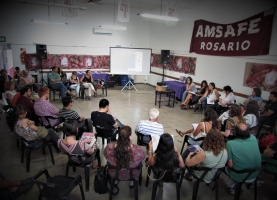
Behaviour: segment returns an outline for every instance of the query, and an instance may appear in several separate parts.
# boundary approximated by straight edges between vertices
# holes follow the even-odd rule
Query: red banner
[[[190,48],[190,53],[194,52],[198,54],[210,55],[223,56],[248,56],[265,55],[269,54],[269,50],[272,28],[274,13],[274,7],[268,10],[246,19],[241,21],[230,24],[219,24],[210,22],[203,20],[199,20],[195,21],[193,33]]]

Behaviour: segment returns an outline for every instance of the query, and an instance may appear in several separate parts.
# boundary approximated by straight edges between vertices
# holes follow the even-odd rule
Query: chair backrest
[[[96,130],[97,136],[97,137],[108,138],[112,135],[113,134],[111,134],[113,130],[109,128],[99,125],[94,125]]]
[[[156,181],[157,181],[161,180],[165,182],[171,183],[177,183],[175,182],[180,181],[184,174],[185,170],[185,168],[178,168],[174,170],[165,170],[154,167],[152,167],[152,170],[154,174],[154,179],[151,180]]]
[[[213,170],[217,169],[217,171],[214,175],[214,176],[211,181],[213,181],[218,178],[221,172],[221,171],[225,169],[225,167],[220,168],[216,168],[202,167],[187,167],[188,170],[193,177],[197,179],[201,182],[205,180],[204,179],[208,172],[212,171]],[[194,173],[194,171],[203,171],[202,175],[199,177],[197,177]]]
[[[120,170],[129,171],[129,174],[130,176],[128,180],[135,180],[134,175],[134,170],[140,170],[140,174],[141,173],[142,167],[142,163],[141,163],[137,166],[133,168],[127,168],[121,169],[115,166],[112,166],[108,163],[107,162],[108,170],[110,169],[114,169],[116,170],[115,175],[114,179],[115,177],[115,179],[119,179]]]
[[[255,179],[257,178],[261,170],[261,167],[257,168],[246,169],[240,170],[236,170],[233,168],[229,168],[230,170],[235,172],[239,174],[244,174],[248,173],[247,174],[243,180],[243,181],[240,182],[244,183],[252,174],[257,172],[257,175]]]
[[[137,145],[142,146],[148,146],[148,144],[151,139],[151,135],[145,135],[138,132],[135,132],[137,136]],[[147,141],[149,142],[144,142]]]
[[[45,126],[47,128],[54,128],[54,126],[51,126],[50,121],[50,119],[58,119],[58,118],[51,116],[39,116],[41,122],[43,126]],[[62,118],[62,121],[64,121],[64,118]]]

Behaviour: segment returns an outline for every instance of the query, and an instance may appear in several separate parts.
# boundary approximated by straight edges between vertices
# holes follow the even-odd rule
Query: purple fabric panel
[[[176,91],[176,97],[180,99],[182,99],[182,96],[184,92],[186,89],[186,84],[182,82],[176,81],[164,81],[167,85],[167,89],[174,90]]]

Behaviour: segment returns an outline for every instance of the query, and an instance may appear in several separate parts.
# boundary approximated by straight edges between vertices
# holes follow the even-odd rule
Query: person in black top
[[[276,121],[277,117],[277,92],[270,92],[269,100],[261,111],[260,118],[259,117],[259,122],[265,124],[265,125],[269,125],[273,126]]]
[[[0,80],[0,95],[2,100],[2,93],[6,92],[5,91],[4,86],[5,82],[10,81],[13,79],[7,74],[7,70],[6,69],[2,69],[0,72],[1,73]]]
[[[86,88],[88,88],[89,97],[88,95],[89,100],[91,100],[91,95],[93,91],[95,93],[96,92],[94,87],[93,84],[93,80],[90,70],[87,70],[85,75],[80,79],[80,83],[81,82],[83,87]]]

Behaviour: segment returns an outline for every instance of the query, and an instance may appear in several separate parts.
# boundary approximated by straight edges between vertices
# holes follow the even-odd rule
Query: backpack
[[[102,166],[98,167],[95,175],[94,184],[94,188],[95,192],[100,194],[104,194],[108,192],[108,187],[107,170],[107,166]]]
[[[263,151],[269,147],[275,140],[275,138],[274,134],[265,134],[261,137],[260,138],[258,143],[260,151],[262,154],[263,152]]]

